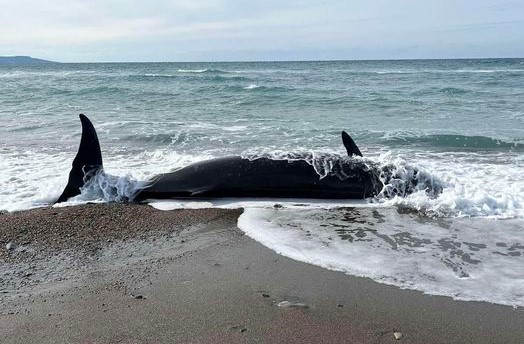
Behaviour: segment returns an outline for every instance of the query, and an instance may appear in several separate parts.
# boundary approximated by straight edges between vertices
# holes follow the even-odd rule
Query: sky
[[[309,0],[292,0],[173,0],[169,1],[151,0],[0,0],[0,55],[28,55],[62,62],[199,61],[305,60],[503,57],[524,57],[524,1],[520,0]]]

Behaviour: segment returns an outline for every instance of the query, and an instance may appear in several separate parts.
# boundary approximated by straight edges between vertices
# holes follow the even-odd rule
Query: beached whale
[[[360,199],[377,196],[384,187],[383,180],[390,177],[387,170],[355,157],[363,155],[350,136],[343,130],[342,140],[347,151],[348,157],[335,156],[329,161],[330,171],[321,177],[313,164],[305,159],[277,159],[266,157],[248,158],[237,156],[218,158],[195,163],[170,173],[162,174],[151,179],[143,189],[137,191],[131,201],[142,201],[148,199],[168,199],[240,197],[304,198],[327,199]],[[81,113],[82,133],[80,145],[69,175],[68,183],[57,202],[63,202],[72,197],[80,194],[80,189],[95,175],[103,169],[102,156],[98,139],[94,126],[86,116]],[[417,185],[416,171],[410,183],[412,188]]]

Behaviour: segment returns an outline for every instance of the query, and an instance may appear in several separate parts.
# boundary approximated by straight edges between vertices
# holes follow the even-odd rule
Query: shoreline
[[[0,267],[3,267],[0,321],[0,335],[4,343],[52,343],[61,342],[84,343],[219,343],[304,343],[393,343],[517,343],[524,338],[524,309],[479,302],[455,301],[448,297],[434,296],[377,283],[369,279],[328,270],[281,256],[244,235],[235,225],[242,210],[207,209],[160,211],[146,205],[112,203],[58,208],[44,208],[0,215]],[[5,251],[6,242],[13,242],[18,246],[12,251]],[[401,332],[403,337],[396,341],[393,332]]]

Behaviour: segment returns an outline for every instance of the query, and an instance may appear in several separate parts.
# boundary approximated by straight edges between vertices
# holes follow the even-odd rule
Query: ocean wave
[[[234,86],[229,86],[230,89],[235,90],[247,90],[252,92],[263,93],[279,94],[280,96],[285,97],[288,93],[289,92],[294,90],[291,88],[280,86],[266,86],[254,84],[250,84],[246,86],[240,86],[232,85]]]
[[[394,177],[388,180],[387,175],[381,176],[384,184],[382,196],[376,199],[379,203],[403,209],[411,210],[427,216],[440,218],[461,217],[524,218],[524,173],[518,164],[510,165],[502,165],[492,161],[471,161],[466,157],[453,161],[449,161],[437,159],[413,159],[409,162],[388,152],[379,156],[376,160],[381,166],[389,166],[387,170],[392,171]],[[414,187],[409,184],[413,179],[413,170],[418,171],[418,185]],[[434,190],[439,190],[438,194],[428,191],[427,185]],[[410,193],[402,192],[406,186]]]
[[[364,74],[387,75],[393,75],[416,74],[479,74],[502,73],[524,73],[524,69],[406,69],[404,70],[342,70],[340,71],[346,74]]]
[[[399,70],[395,70],[393,71],[368,71],[368,73],[372,73],[381,75],[384,74],[413,74],[418,72],[416,71],[412,71],[404,70],[406,71]]]
[[[264,152],[251,152],[247,151],[240,155],[244,158],[250,160],[254,160],[262,158],[266,158],[274,160],[297,161],[303,161],[312,166],[321,180],[329,175],[337,176],[339,179],[344,180],[348,178],[352,170],[363,169],[367,170],[375,168],[372,161],[366,159],[362,159],[358,157],[352,158],[346,157],[341,155],[328,152],[319,152],[315,151],[305,152],[286,152],[282,151]]]
[[[483,136],[475,136],[448,134],[433,134],[416,136],[412,136],[408,135],[400,137],[395,135],[388,135],[381,138],[383,142],[389,145],[395,146],[408,145],[429,146],[447,148],[474,149],[479,150],[503,149],[507,150],[522,151],[524,150],[524,143],[518,142],[508,142],[495,138]]]
[[[446,88],[442,88],[438,91],[440,92],[450,96],[460,95],[463,94],[468,93],[468,90],[464,89],[465,88],[449,87],[444,87]]]
[[[92,87],[82,88],[73,92],[76,94],[81,95],[87,95],[108,94],[118,94],[127,93],[131,91],[130,89],[122,87],[100,86],[96,86],[98,87]],[[70,92],[72,91],[68,91],[68,93]]]
[[[172,74],[168,74],[150,73],[146,73],[142,75],[139,76],[151,77],[155,78],[172,78],[177,76]]]
[[[163,147],[159,149],[166,147],[170,147],[173,149],[182,149],[187,145],[195,144],[198,142],[213,139],[202,132],[209,130],[227,132],[235,132],[244,130],[247,127],[236,125],[227,125],[221,126],[203,123],[182,124],[179,129],[170,133],[140,134],[126,135],[117,139],[120,141],[138,143],[138,147],[144,147],[144,145],[151,147]]]
[[[164,145],[171,144],[175,142],[180,139],[179,135],[173,134],[140,134],[138,135],[127,135],[119,138],[119,139],[127,142],[131,141],[142,143],[152,143],[158,145]]]
[[[279,93],[283,95],[285,95],[289,93],[287,92],[294,91],[294,88],[290,87],[280,86],[273,85],[275,86],[268,86],[253,84],[249,84],[248,86],[240,87],[244,90],[251,90],[251,91],[263,93],[268,92]],[[232,86],[236,88],[238,87],[236,86]]]
[[[454,70],[451,72],[462,73],[517,73],[524,72],[524,69],[479,69],[473,70],[463,69],[461,70]]]
[[[78,203],[83,204],[87,200],[91,201],[110,202],[127,202],[132,201],[137,193],[142,189],[148,185],[149,181],[145,180],[139,181],[128,174],[123,176],[115,176],[100,170],[82,187],[80,195],[73,197],[67,201],[67,205],[72,205]]]
[[[177,72],[180,73],[195,73],[199,74],[203,73],[218,74],[226,74],[231,72],[219,69],[207,68],[203,68],[205,69],[178,69]]]

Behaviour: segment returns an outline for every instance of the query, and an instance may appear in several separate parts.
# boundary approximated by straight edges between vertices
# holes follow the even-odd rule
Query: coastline
[[[524,338],[524,310],[481,302],[464,302],[380,284],[366,278],[354,277],[283,257],[245,236],[235,225],[241,210],[208,209],[161,211],[146,205],[112,203],[58,208],[45,208],[0,215],[0,267],[3,267],[0,321],[0,334],[3,343],[174,343],[254,343],[393,343],[517,343]],[[4,246],[13,241],[18,247],[8,252]],[[288,301],[295,307],[282,307],[282,301]],[[402,332],[402,338],[395,340],[393,332]]]

